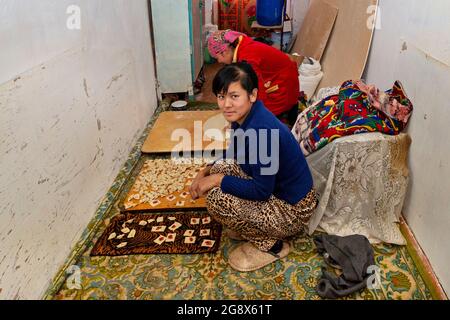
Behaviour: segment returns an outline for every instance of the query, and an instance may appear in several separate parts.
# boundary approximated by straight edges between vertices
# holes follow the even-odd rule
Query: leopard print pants
[[[260,250],[265,252],[269,251],[278,240],[286,240],[291,237],[304,233],[307,225],[318,204],[318,196],[313,188],[297,205],[292,205],[272,195],[268,201],[257,201],[245,200],[229,194],[223,193],[221,189],[217,187],[211,190],[208,194],[206,199],[208,211],[213,218],[225,226],[241,235],[245,239],[252,243]],[[236,162],[222,161],[217,161],[211,169],[210,174],[219,174],[230,175],[246,179],[250,179]]]

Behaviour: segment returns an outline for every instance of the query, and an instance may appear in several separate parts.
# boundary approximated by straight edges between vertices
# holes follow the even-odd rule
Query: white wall
[[[40,299],[54,276],[69,255],[74,244],[78,241],[153,113],[157,105],[146,0],[0,0],[0,263],[0,299]],[[66,26],[68,5],[77,4],[81,9],[81,30],[69,30]]]
[[[446,0],[425,1],[421,0],[380,0],[381,18],[381,29],[376,31],[367,69],[367,81],[385,89],[391,87],[394,80],[401,80],[415,107],[414,113],[408,129],[413,141],[410,156],[411,182],[404,210],[405,217],[429,259],[447,294],[450,294],[450,251],[447,246],[450,241],[450,154],[449,141],[450,101],[448,97],[450,86],[450,1]]]

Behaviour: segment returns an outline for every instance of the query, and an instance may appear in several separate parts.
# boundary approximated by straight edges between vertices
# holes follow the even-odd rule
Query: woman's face
[[[251,95],[242,87],[239,81],[231,83],[228,89],[228,92],[220,94],[217,97],[219,107],[222,112],[225,119],[230,122],[236,122],[242,124],[249,113],[254,102],[256,102],[258,89],[254,89]]]
[[[224,52],[217,54],[217,56],[216,58],[219,63],[224,64],[231,64],[233,61],[234,55],[234,51],[229,45],[226,50]]]

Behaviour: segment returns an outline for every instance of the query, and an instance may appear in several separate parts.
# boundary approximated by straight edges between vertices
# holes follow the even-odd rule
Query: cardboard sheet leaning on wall
[[[338,8],[335,7],[321,0],[311,2],[308,12],[300,29],[293,47],[292,52],[297,53],[305,57],[310,57],[320,62],[324,51],[326,47],[338,14]]]
[[[342,84],[344,81],[352,79],[360,79],[364,72],[371,44],[376,20],[376,9],[378,4],[378,0],[325,0],[330,4],[338,8],[339,12],[336,22],[330,37],[328,45],[323,55],[321,62],[324,73],[324,77],[319,85],[318,89]]]
[[[317,89],[334,86],[338,86],[347,80],[361,78],[365,68],[367,60],[375,26],[378,0],[312,0],[308,13],[298,34],[292,52],[305,56],[312,57],[321,62],[324,76]]]

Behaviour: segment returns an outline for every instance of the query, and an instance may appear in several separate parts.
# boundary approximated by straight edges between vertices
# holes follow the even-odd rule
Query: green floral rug
[[[219,250],[213,254],[175,255],[141,255],[110,257],[90,257],[90,252],[111,218],[119,214],[118,205],[133,183],[141,163],[150,156],[141,156],[139,150],[160,110],[158,111],[148,126],[104,200],[71,256],[48,290],[44,298],[61,300],[72,299],[84,300],[88,299],[129,300],[142,299],[165,300],[205,300],[313,300],[320,299],[315,290],[324,261],[317,253],[312,238],[299,238],[292,243],[290,254],[284,259],[252,273],[238,273],[228,266],[227,261],[230,252],[239,242],[231,240],[223,234]],[[380,268],[381,278],[381,286],[372,290],[367,289],[347,297],[346,299],[380,300],[391,299],[414,299],[419,300],[432,299],[431,292],[423,280],[407,248],[389,245],[379,245],[374,247],[376,264]],[[206,105],[207,109],[214,108],[214,105]]]
[[[312,238],[298,238],[292,244],[292,249],[288,257],[256,272],[248,273],[239,273],[230,268],[227,263],[229,252],[240,242],[229,239],[223,234],[219,250],[214,254],[188,255],[144,255],[113,257],[89,257],[93,246],[106,228],[106,223],[101,223],[93,238],[87,242],[85,251],[75,264],[80,270],[80,286],[73,288],[71,281],[65,281],[54,299],[141,299],[170,300],[174,299],[243,300],[307,300],[320,299],[315,290],[324,262],[316,251]],[[376,290],[366,290],[350,296],[345,299],[367,299],[371,300],[398,299],[406,300],[415,299],[432,299],[431,294],[418,271],[406,247],[383,244],[375,246],[375,261],[380,270],[382,285]],[[117,204],[121,202],[127,194],[140,170],[143,163],[152,156],[142,155],[126,181],[115,205],[105,212],[106,222],[119,213]]]
[[[226,262],[230,251],[240,243],[223,236],[218,253],[213,254],[193,255],[146,255],[111,257],[89,257],[91,244],[76,265],[80,267],[81,288],[69,288],[72,282],[66,282],[54,298],[59,299],[114,299],[127,300],[134,299],[177,300],[181,299],[218,300],[243,299],[254,300],[311,300],[320,299],[316,293],[315,287],[320,276],[323,260],[317,253],[311,238],[297,239],[293,244],[291,253],[284,259],[255,272],[249,273],[239,273],[230,268]],[[432,299],[431,295],[423,281],[405,247],[381,245],[375,247],[375,260],[381,271],[382,286],[377,290],[367,290],[351,295],[346,299],[364,299],[373,300],[396,299]],[[100,228],[98,236],[105,228]]]

